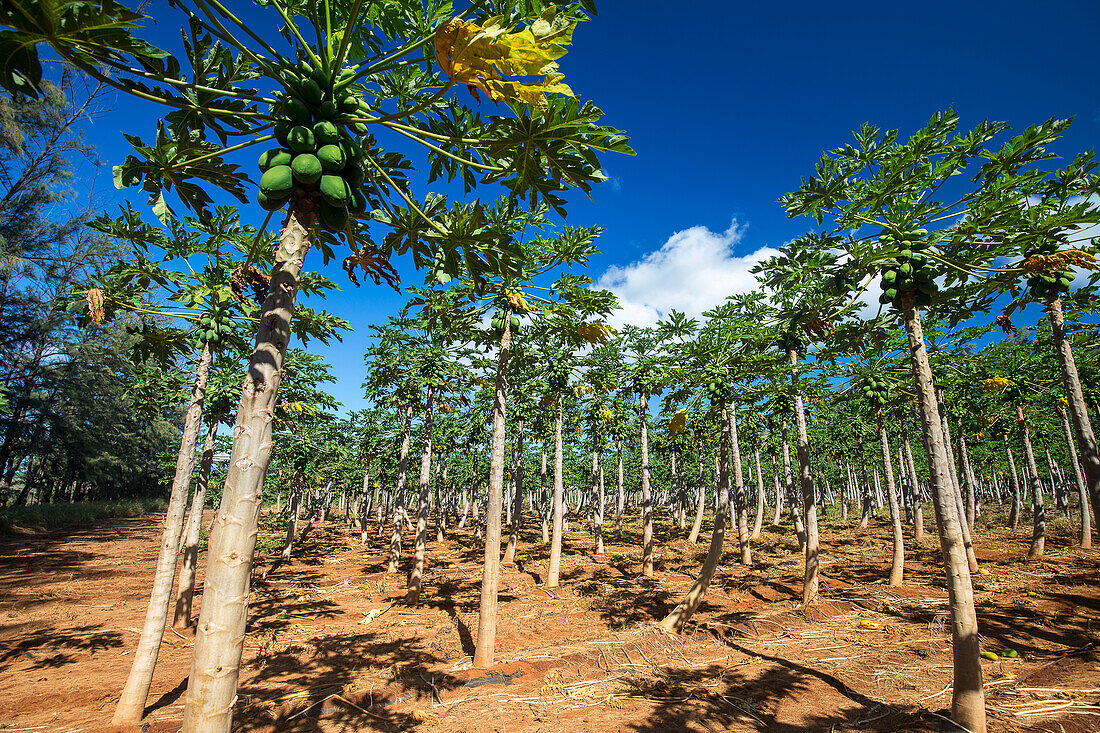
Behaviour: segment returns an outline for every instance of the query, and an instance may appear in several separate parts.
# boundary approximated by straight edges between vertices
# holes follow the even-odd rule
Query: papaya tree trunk
[[[397,481],[392,508],[392,530],[389,551],[387,573],[393,573],[397,571],[402,548],[402,533],[404,521],[405,499],[408,457],[411,437],[412,409],[411,404],[404,407],[404,416],[403,435],[400,449]]]
[[[776,458],[773,451],[771,455],[771,462],[775,496],[775,501],[773,518],[771,522],[772,526],[779,526],[781,518],[784,499],[784,493],[781,487],[779,474],[776,463]],[[841,492],[841,504],[845,507],[843,492]]]
[[[789,509],[794,525],[801,552],[805,553],[807,543],[806,532],[801,513],[798,503],[794,501],[794,488],[789,445],[787,438],[788,423],[785,416],[782,422],[782,445],[784,477],[784,490],[789,505]]]
[[[903,580],[904,564],[904,540],[890,451],[888,438],[885,428],[882,413],[880,409],[876,413],[876,423],[881,448],[886,484],[887,498],[889,505],[892,528],[893,552],[889,583],[892,587],[901,585]]]
[[[179,578],[174,617],[172,625],[190,628],[193,624],[192,605],[195,586],[203,508],[214,454],[217,431],[222,415],[215,415],[210,418],[198,474],[196,478],[196,486],[184,532],[183,547],[183,560]]]
[[[980,663],[978,629],[971,578],[950,474],[951,468],[946,450],[933,379],[919,315],[914,304],[914,293],[902,295],[902,313],[907,333],[919,414],[928,459],[930,482],[947,582],[952,625],[953,680],[952,719],[971,733],[985,733],[986,727],[982,671]]]
[[[617,463],[617,487],[616,510],[616,537],[621,540],[622,534],[623,517],[625,501],[623,468],[622,447],[621,441],[616,441]]]
[[[804,547],[805,567],[803,594],[803,604],[808,605],[814,602],[818,597],[820,577],[819,538],[817,516],[817,504],[810,464],[809,442],[802,397],[798,389],[798,369],[793,369],[791,375],[794,392],[794,404],[797,438],[797,450],[805,527],[805,543]],[[788,352],[788,359],[792,367],[797,365],[798,360],[796,351],[791,348]]]
[[[423,449],[419,476],[418,511],[413,558],[414,566],[408,581],[406,600],[408,605],[415,606],[419,604],[422,588],[430,503],[433,417],[434,387],[429,387],[427,392],[423,431]],[[489,516],[486,521],[492,521]]]
[[[973,527],[977,514],[977,485],[969,455],[962,418],[958,417],[956,423],[958,431],[959,452],[966,484],[964,494],[965,515],[968,526]]]
[[[1056,355],[1065,388],[1069,414],[1077,440],[1077,447],[1084,474],[1084,480],[1091,502],[1093,519],[1100,518],[1100,454],[1089,416],[1074,356],[1066,332],[1061,297],[1049,299],[1047,306],[1048,318],[1051,324]]]
[[[1003,433],[1002,438],[1010,471],[1008,477],[1011,496],[1011,503],[1008,524],[1009,528],[1013,529],[1017,529],[1019,524],[1022,507],[1020,484],[1016,465],[1013,454],[1010,447],[1007,433]]]
[[[1090,511],[1088,493],[1080,465],[1072,430],[1066,410],[1059,407],[1058,411],[1061,421],[1076,485],[1078,491],[1081,519],[1080,524],[1079,547],[1086,548],[1092,548]]]
[[[734,404],[730,402],[725,411],[729,425],[730,460],[732,461],[733,477],[733,485],[735,500],[734,504],[737,513],[738,538],[741,564],[748,566],[752,564],[752,559],[747,516],[747,502],[744,489],[744,481],[736,420],[736,409]]]
[[[272,441],[272,420],[285,354],[291,338],[290,326],[299,285],[300,272],[310,244],[309,233],[312,211],[294,202],[281,232],[273,264],[269,292],[261,308],[256,342],[237,415],[233,445],[222,499],[209,540],[203,602],[200,612],[187,693],[183,727],[188,733],[229,733],[245,637],[250,573],[257,535],[263,479],[270,461]]]
[[[718,500],[710,544],[700,573],[685,597],[659,624],[666,631],[680,631],[688,621],[701,604],[721,558],[723,550],[726,518],[729,508],[729,488],[730,484],[729,469],[730,427],[732,420],[727,417],[727,410],[723,407],[720,412],[719,468],[717,480]]]
[[[523,488],[523,461],[524,419],[517,419],[516,425],[515,461],[514,478],[514,492],[512,514],[509,539],[506,548],[503,562],[507,564],[513,563],[519,540],[520,532],[522,528],[522,511],[524,499]]]
[[[1017,404],[1015,410],[1020,438],[1024,448],[1026,464],[1028,473],[1028,481],[1031,492],[1033,515],[1033,533],[1028,555],[1029,560],[1036,560],[1042,557],[1044,552],[1046,519],[1043,493],[1043,489],[1030,437],[1030,432],[1024,416],[1022,406]]]
[[[548,588],[556,588],[559,584],[560,563],[562,544],[564,506],[563,497],[563,454],[562,431],[562,394],[555,394],[554,441],[555,445],[554,462],[552,512],[551,545],[546,583]]]
[[[943,395],[943,389],[938,389],[937,394],[937,410],[940,416],[942,430],[944,437],[945,445],[955,501],[957,505],[957,512],[967,554],[968,562],[971,573],[977,573],[978,565],[968,522],[966,516],[959,476],[959,472],[952,447],[952,441],[949,422]]]
[[[704,480],[705,476],[704,471],[703,442],[701,432],[697,437],[698,469],[698,480],[695,512],[695,516],[688,539],[689,543],[694,544],[698,541],[698,537],[700,532],[703,518],[706,492]]]
[[[642,550],[642,572],[644,577],[653,577],[654,571],[653,522],[653,500],[650,479],[650,473],[648,447],[648,395],[639,393],[638,412],[640,424],[641,482],[642,520],[643,527]]]
[[[168,507],[146,615],[129,675],[122,691],[112,719],[112,726],[136,725],[142,719],[167,620],[191,478],[194,466],[197,440],[202,421],[202,411],[212,354],[211,344],[205,341],[197,364],[196,377],[186,415]]]
[[[548,495],[547,474],[547,461],[545,441],[542,440],[540,454],[540,496],[543,498],[544,502],[540,512],[542,516],[542,543],[547,545],[550,541],[550,532],[549,530],[550,518],[553,507],[552,498]]]
[[[756,513],[753,528],[750,539],[753,541],[758,541],[760,537],[761,533],[766,500],[764,483],[761,468],[759,448],[755,446],[753,451],[756,474]]]
[[[908,431],[903,420],[903,443],[907,466],[910,476],[912,490],[911,501],[913,509],[914,541],[919,544],[923,540],[924,534],[924,521],[922,492],[912,453]]]
[[[596,535],[596,545],[595,552],[597,556],[604,554],[604,532],[603,528],[605,512],[605,494],[604,473],[602,457],[602,451],[597,454],[597,463],[599,467],[599,481],[597,510],[595,531]]]
[[[480,599],[479,622],[473,662],[475,669],[493,666],[496,630],[499,580],[502,498],[505,452],[507,395],[508,390],[507,367],[511,352],[511,329],[509,319],[505,318],[497,359],[492,427],[492,438],[485,534],[484,563]],[[518,510],[513,519],[513,534],[518,523]]]

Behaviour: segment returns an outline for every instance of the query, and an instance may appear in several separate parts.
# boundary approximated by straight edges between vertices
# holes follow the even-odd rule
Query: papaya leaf
[[[526,29],[513,32],[502,15],[487,19],[483,25],[452,18],[437,30],[434,43],[436,60],[442,70],[455,82],[464,83],[476,97],[479,90],[492,100],[518,102],[541,109],[547,107],[546,94],[557,94],[573,97],[573,92],[563,81],[557,62],[567,52],[577,20],[559,14],[551,7]],[[507,80],[503,76],[543,76],[539,81]]]

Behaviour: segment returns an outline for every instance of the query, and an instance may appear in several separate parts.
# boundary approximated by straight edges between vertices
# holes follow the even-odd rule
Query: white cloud
[[[779,253],[775,248],[765,247],[740,257],[734,254],[734,247],[743,240],[744,229],[735,220],[725,232],[716,233],[701,225],[675,233],[658,249],[648,254],[640,260],[624,266],[611,266],[597,281],[596,286],[610,290],[618,296],[622,308],[611,315],[610,324],[617,327],[627,324],[650,327],[671,310],[678,310],[695,317],[724,301],[729,295],[749,292],[757,288],[756,279],[748,271],[760,261]]]

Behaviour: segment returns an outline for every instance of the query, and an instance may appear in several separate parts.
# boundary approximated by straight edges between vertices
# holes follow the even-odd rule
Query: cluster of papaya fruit
[[[635,366],[631,376],[631,382],[634,393],[639,394],[651,395],[656,392],[658,383],[656,374],[650,364],[642,363]]]
[[[706,395],[712,404],[717,405],[728,404],[732,399],[732,387],[726,378],[714,378],[706,386]]]
[[[791,351],[802,352],[809,346],[809,339],[804,330],[799,328],[793,321],[779,334],[778,345],[781,350],[786,353]]]
[[[275,94],[280,100],[274,112],[279,121],[274,127],[274,134],[281,147],[266,151],[258,158],[261,175],[258,202],[264,209],[272,211],[282,208],[294,194],[313,203],[319,214],[316,223],[333,232],[346,230],[349,216],[358,217],[367,213],[368,202],[362,187],[364,154],[356,138],[367,133],[366,125],[355,120],[367,112],[367,106],[362,98],[349,89],[356,76],[355,68],[344,68],[334,77],[324,68],[303,60],[295,67],[285,72],[283,80],[285,91]]]
[[[880,238],[880,244],[886,248],[895,248],[899,254],[881,270],[881,283],[882,293],[879,300],[881,304],[893,304],[897,308],[900,295],[915,291],[915,301],[918,306],[925,307],[931,305],[933,298],[938,291],[938,286],[935,280],[937,273],[928,256],[924,251],[928,245],[926,229],[912,229],[899,235],[889,232],[883,234]]]
[[[863,382],[863,395],[866,400],[872,409],[876,411],[886,406],[889,395],[888,387],[884,379],[872,376],[869,376]]]
[[[211,347],[215,347],[227,336],[233,332],[233,320],[231,314],[226,310],[219,309],[200,314],[194,332],[198,341],[210,343]]]
[[[1060,269],[1052,273],[1041,271],[1033,272],[1026,283],[1037,298],[1057,298],[1060,294],[1069,292],[1073,279],[1073,271],[1069,269]],[[1057,253],[1058,247],[1057,242],[1046,241],[1025,252],[1025,256],[1030,259],[1037,256],[1049,257]]]
[[[513,335],[519,335],[522,330],[522,324],[518,316],[510,313],[507,309],[503,310],[498,310],[491,321],[491,326],[494,332],[498,334],[502,334],[504,329],[505,319],[508,319],[510,330]]]
[[[614,412],[607,406],[605,405],[600,407],[596,414],[599,421],[603,424],[611,424],[614,420]]]
[[[550,390],[554,393],[560,393],[565,391],[568,387],[571,370],[568,362],[560,358],[556,358],[551,361],[547,369],[547,379]]]

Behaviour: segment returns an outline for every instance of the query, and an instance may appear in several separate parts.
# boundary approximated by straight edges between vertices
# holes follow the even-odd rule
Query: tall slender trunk
[[[596,542],[595,555],[604,555],[604,532],[603,527],[605,512],[605,494],[604,473],[602,455],[602,451],[598,451],[595,460],[599,468],[599,480],[597,510],[595,526]]]
[[[1076,485],[1078,492],[1081,518],[1080,525],[1079,546],[1083,548],[1092,548],[1090,511],[1087,488],[1083,477],[1068,415],[1064,409],[1058,408],[1058,412],[1061,418],[1065,438]]]
[[[728,418],[726,410],[724,406],[720,413],[719,469],[717,479],[718,501],[710,545],[700,573],[685,597],[659,624],[665,631],[680,631],[701,604],[717,567],[721,559],[724,541],[726,517],[729,509],[729,488],[730,484],[729,465],[730,427],[732,420]]]
[[[202,421],[202,412],[212,354],[210,342],[204,342],[197,367],[195,381],[186,415],[168,507],[146,615],[131,668],[112,719],[113,726],[136,725],[142,719],[167,620],[191,478],[194,466],[197,440]]]
[[[290,560],[298,522],[303,491],[300,485],[300,472],[295,471],[292,481],[291,496],[289,506],[289,514],[283,547],[280,556],[280,562],[286,562]]]
[[[968,526],[973,527],[977,514],[977,485],[969,455],[962,418],[958,417],[956,421],[958,432],[959,451],[965,483],[964,499],[965,513]]]
[[[949,422],[943,395],[943,389],[938,389],[937,394],[937,409],[941,422],[941,428],[944,436],[946,453],[948,457],[949,473],[952,483],[960,526],[967,554],[968,562],[971,574],[977,572],[978,565],[968,522],[965,511],[958,470],[953,449]]]
[[[551,498],[548,494],[547,479],[547,461],[545,440],[542,440],[540,454],[540,495],[544,502],[540,512],[542,516],[542,543],[547,545],[550,541],[549,530],[550,516],[553,509],[553,503]]]
[[[705,500],[705,494],[703,448],[703,441],[701,433],[697,436],[698,468],[698,479],[695,516],[688,539],[689,543],[694,544],[698,541],[698,536],[700,532],[704,512]]]
[[[370,475],[371,477],[369,461],[364,467],[364,474],[361,493],[356,514],[359,524],[361,544],[366,544],[369,538],[369,531],[368,527],[371,505],[376,504],[380,499],[377,494],[377,489],[374,493],[374,498],[368,498],[371,496]]]
[[[919,480],[912,452],[908,431],[903,422],[903,442],[906,459],[906,464],[910,475],[912,490],[911,502],[913,507],[914,515],[913,521],[914,525],[914,541],[920,543],[924,536],[924,527],[923,502]]]
[[[784,491],[789,503],[789,509],[794,525],[801,552],[805,553],[806,547],[806,532],[798,502],[794,502],[794,488],[790,455],[789,443],[787,439],[787,418],[784,417],[782,423],[782,446],[784,477]]]
[[[904,540],[900,513],[898,503],[888,437],[884,425],[882,413],[879,409],[876,413],[876,421],[884,466],[884,471],[886,479],[886,488],[892,525],[893,553],[889,582],[890,586],[900,586],[903,580],[904,564]]]
[[[513,563],[519,540],[519,536],[522,526],[522,510],[524,498],[523,491],[523,455],[524,421],[521,417],[516,423],[516,437],[515,450],[514,491],[512,514],[509,537],[506,548],[503,562],[507,564]]]
[[[397,572],[402,546],[402,533],[404,521],[405,495],[407,476],[408,455],[410,445],[413,408],[411,404],[404,407],[404,417],[403,434],[399,456],[398,474],[392,509],[392,530],[388,560],[387,573],[393,573]],[[476,475],[476,454],[475,456],[475,477]]]
[[[1017,404],[1015,410],[1021,441],[1024,447],[1026,464],[1029,475],[1028,480],[1031,491],[1033,514],[1033,534],[1028,556],[1032,560],[1040,559],[1044,553],[1046,519],[1043,490],[1030,438],[1030,432],[1025,419],[1021,405]]]
[[[648,395],[639,394],[638,411],[640,427],[642,521],[643,525],[642,572],[644,577],[652,577],[654,573],[653,522],[653,500],[650,481],[650,473],[648,447]]]
[[[478,633],[472,665],[477,669],[492,666],[494,658],[499,581],[502,497],[506,432],[506,416],[508,385],[507,368],[511,352],[511,329],[509,320],[506,316],[500,343],[496,367],[489,482],[486,519],[483,577],[481,587]],[[512,531],[517,531],[519,511],[517,507]]]
[[[1016,464],[1008,440],[1008,434],[1004,433],[1002,438],[1010,471],[1008,476],[1011,495],[1011,504],[1008,522],[1009,528],[1014,529],[1018,528],[1022,507],[1020,484]]]
[[[809,442],[802,397],[798,389],[798,369],[792,369],[791,378],[794,391],[794,404],[797,438],[797,450],[805,527],[805,570],[803,594],[803,604],[808,605],[817,599],[819,588],[820,562],[819,557],[819,540],[817,516],[817,504],[810,464]],[[796,367],[798,361],[797,352],[791,348],[788,352],[788,359],[792,367]]]
[[[297,295],[301,268],[310,245],[309,232],[312,213],[308,203],[293,202],[281,233],[273,265],[269,292],[261,309],[256,342],[238,411],[230,462],[222,499],[209,542],[204,593],[192,659],[183,727],[189,733],[228,733],[232,723],[232,707],[236,697],[240,662],[243,652],[252,559],[256,541],[263,480],[270,460],[272,441],[272,420],[285,354],[291,338],[290,325]]]
[[[616,510],[616,538],[621,540],[622,534],[623,518],[625,501],[622,448],[622,442],[617,440],[615,444],[617,456],[617,487]]]
[[[215,448],[217,431],[222,415],[212,415],[208,422],[208,430],[205,438],[200,467],[196,480],[196,487],[192,500],[184,533],[183,546],[183,560],[178,582],[178,588],[172,625],[188,628],[193,625],[192,606],[195,583],[203,510]]]
[[[425,560],[430,498],[430,485],[431,469],[434,389],[430,386],[427,392],[423,431],[423,449],[419,476],[418,513],[413,557],[414,565],[408,581],[406,601],[410,606],[418,606],[422,589],[424,565]],[[492,520],[487,516],[487,522]]]
[[[775,501],[773,518],[771,522],[773,526],[779,525],[782,514],[782,510],[784,501],[784,493],[781,487],[779,473],[777,469],[775,453],[771,453],[771,459],[772,471],[775,495]],[[843,503],[843,495],[842,497],[842,505]]]
[[[747,517],[747,503],[744,488],[743,472],[736,420],[736,409],[734,404],[730,402],[725,411],[729,424],[729,437],[733,475],[733,483],[735,500],[734,504],[737,514],[738,537],[741,563],[747,566],[752,564],[751,548]]]
[[[1067,338],[1061,298],[1053,298],[1048,301],[1047,307],[1048,317],[1052,327],[1052,332],[1056,355],[1064,383],[1069,411],[1077,441],[1077,446],[1081,463],[1084,470],[1084,478],[1091,501],[1093,518],[1100,518],[1100,454],[1089,417],[1077,368],[1070,344]]]
[[[556,588],[559,584],[560,562],[562,543],[564,506],[563,497],[563,455],[562,432],[562,394],[555,394],[554,441],[555,445],[554,462],[552,512],[552,536],[546,584],[548,588]]]
[[[753,528],[750,539],[753,541],[759,540],[761,532],[766,500],[765,493],[764,482],[761,469],[759,448],[754,446],[754,459],[756,474],[756,513]]]
[[[985,733],[986,727],[982,673],[979,655],[978,628],[970,573],[950,473],[951,468],[946,450],[933,380],[919,315],[914,304],[914,294],[908,293],[902,296],[902,312],[907,332],[919,415],[925,439],[934,507],[936,512],[941,549],[946,573],[952,624],[953,682],[952,719],[972,733]]]

